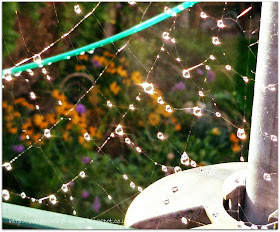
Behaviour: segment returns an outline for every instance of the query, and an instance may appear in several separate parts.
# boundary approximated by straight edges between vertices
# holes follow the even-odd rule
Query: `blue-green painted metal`
[[[2,223],[6,225],[6,227],[11,227],[41,229],[111,229],[132,229],[123,226],[111,223],[94,220],[73,216],[53,212],[49,211],[31,208],[17,205],[8,203],[2,203]]]

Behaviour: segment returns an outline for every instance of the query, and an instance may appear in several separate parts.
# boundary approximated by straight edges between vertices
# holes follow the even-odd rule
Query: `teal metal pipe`
[[[158,23],[172,16],[172,13],[179,13],[184,10],[192,6],[198,2],[184,2],[171,9],[171,11],[167,13],[167,12],[162,13],[131,28],[127,30],[115,35],[80,48],[69,51],[58,55],[47,58],[43,60],[39,64],[34,62],[3,70],[2,73],[3,77],[5,72],[10,71],[12,75],[29,69],[32,69],[44,66],[50,63],[59,62],[57,61],[65,60],[70,57],[76,56],[82,54],[80,53],[91,51],[95,49],[114,42],[141,31]]]

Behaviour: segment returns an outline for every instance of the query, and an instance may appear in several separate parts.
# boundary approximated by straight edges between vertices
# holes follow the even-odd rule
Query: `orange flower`
[[[7,105],[7,101],[3,101],[2,104],[2,108],[7,108],[8,104]]]
[[[171,118],[171,123],[174,124],[177,122],[177,119],[174,117]]]
[[[120,66],[117,68],[117,73],[122,77],[127,77],[128,75],[127,76],[127,71],[122,68],[124,67]]]
[[[9,129],[9,131],[11,134],[15,134],[17,132],[17,128],[13,127]]]
[[[239,141],[239,140],[235,134],[233,133],[231,133],[230,137],[230,141],[234,143],[238,143]]]
[[[48,114],[44,117],[50,122],[48,123],[52,125],[55,124],[56,120],[55,115],[55,113],[49,113],[51,114]]]
[[[117,84],[116,82],[112,82],[114,83],[110,84],[110,89],[116,96],[118,94],[121,89]]]
[[[140,72],[138,71],[136,71],[132,73],[131,76],[132,80],[136,83],[134,84],[140,84],[142,81],[142,77]]]
[[[21,114],[18,112],[14,112],[14,117],[21,117]]]
[[[85,66],[83,65],[75,65],[75,70],[78,72],[85,69]]]
[[[138,124],[140,127],[144,127],[145,124],[144,123],[141,119],[139,122],[138,120]]]
[[[36,126],[38,126],[40,128],[46,128],[48,125],[48,123],[43,116],[39,114],[35,114],[33,120]]]
[[[115,55],[114,54],[107,51],[106,50],[103,54],[106,56],[110,57],[114,57]]]
[[[236,143],[234,143],[232,147],[233,152],[239,152],[241,149],[241,147]]]
[[[149,123],[154,126],[155,126],[159,123],[161,118],[160,117],[158,114],[152,113],[151,113],[148,118],[149,118]]]
[[[176,131],[182,130],[181,129],[181,124],[179,123],[178,124],[177,123],[175,127]]]
[[[78,58],[80,60],[86,60],[87,62],[88,58],[88,55],[86,54],[82,55],[79,55]]]

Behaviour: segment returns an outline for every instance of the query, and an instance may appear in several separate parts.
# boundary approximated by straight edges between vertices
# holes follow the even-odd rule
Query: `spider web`
[[[8,190],[8,197],[2,192],[4,199],[14,203],[95,219],[113,219],[112,223],[122,224],[127,209],[134,197],[150,184],[162,177],[183,170],[220,162],[244,161],[247,157],[257,44],[259,26],[253,16],[258,17],[259,4],[200,3],[195,6],[130,37],[68,60],[20,73],[2,81],[3,101],[3,165],[4,170],[3,189]],[[66,31],[64,23],[60,18],[59,3],[51,3],[50,8],[60,36],[50,44],[35,52],[25,39],[24,26],[21,21],[20,10],[16,12],[17,23],[25,51],[19,62],[15,61],[9,51],[9,58],[15,67],[34,58],[40,58],[67,39],[70,48],[76,48],[75,32],[80,34],[84,21],[90,20],[101,29],[105,37],[109,37],[108,31],[102,20],[96,16],[96,12],[104,11],[103,6],[111,4],[121,10],[129,9],[135,13],[133,21],[137,24],[173,7],[175,3],[131,3],[87,3],[88,5],[68,3],[63,6],[73,8],[73,17],[78,17],[77,23]],[[242,61],[246,63],[245,68],[238,63],[241,58],[235,47],[240,47],[247,52]],[[16,154],[12,149],[13,144],[24,144],[24,149]],[[8,49],[3,35],[4,46]],[[242,22],[247,17],[248,21]]]

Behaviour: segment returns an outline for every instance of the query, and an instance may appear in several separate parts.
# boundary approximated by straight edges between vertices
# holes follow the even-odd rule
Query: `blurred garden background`
[[[174,172],[173,167],[181,166],[183,170],[190,168],[180,164],[181,153],[186,149],[189,156],[201,166],[225,162],[239,162],[241,156],[247,161],[253,93],[261,3],[238,2],[220,3],[207,2],[197,4],[192,8],[132,36],[95,50],[93,54],[87,53],[65,61],[58,62],[46,67],[50,80],[37,68],[32,77],[25,71],[11,81],[2,80],[2,115],[3,163],[9,161],[22,152],[27,150],[13,165],[12,173],[3,169],[3,187],[13,193],[25,192],[27,196],[39,198],[55,192],[65,183],[77,175],[79,171],[87,167],[86,178],[77,180],[69,185],[74,200],[69,200],[70,193],[57,193],[58,202],[55,206],[48,203],[39,204],[12,194],[9,202],[68,214],[72,214],[74,206],[78,216],[99,219],[118,219],[120,224],[129,205],[137,193],[121,175],[125,173],[137,186],[145,188],[155,181]],[[18,62],[39,52],[69,30],[97,5],[97,2],[2,2],[2,70],[11,67]],[[42,59],[68,51],[108,37],[125,30],[163,12],[165,6],[174,8],[178,3],[152,3],[144,2],[131,5],[126,2],[100,3],[94,13],[77,27],[69,36],[61,40],[53,47],[42,54]],[[168,166],[168,171],[164,172],[147,157],[138,153],[119,138],[111,139],[98,154],[98,149],[122,119],[122,115],[128,108],[142,88],[139,84],[143,83],[163,43],[170,54],[162,53],[149,74],[149,81],[153,83],[157,92],[174,108],[193,107],[197,105],[204,109],[215,111],[214,102],[227,122],[206,111],[201,119],[189,112],[181,110],[168,113],[163,106],[157,104],[157,98],[149,95],[141,94],[141,102],[134,104],[136,110],[129,112],[122,123],[125,131],[136,144],[150,157],[157,162]],[[54,125],[61,117],[67,113],[94,83],[104,70],[96,85],[68,115],[72,120],[64,120],[52,130],[52,137],[41,141],[30,149],[27,148],[39,140],[45,129]],[[216,60],[205,62],[212,68],[208,70],[203,65],[193,70],[191,80],[182,78],[182,68],[175,59],[179,55],[184,67],[191,67],[205,61],[212,53]],[[176,46],[172,43],[163,41],[162,33],[171,29],[172,37],[176,38]],[[236,135],[236,129],[232,124],[245,128],[247,139],[241,141]],[[169,140],[159,141],[156,136],[158,130],[166,134]],[[37,110],[34,101],[29,96],[31,89],[35,92],[40,111]],[[222,44],[217,48],[212,43],[211,38],[218,35]],[[226,27],[222,29],[217,28],[217,20],[222,18]],[[126,48],[116,56],[117,49],[123,46],[130,39]],[[247,14],[237,19],[238,14],[252,6]],[[83,137],[87,131],[92,139],[89,143]],[[115,107],[109,108],[104,97],[110,100]],[[205,96],[201,98],[197,92],[203,87]],[[78,3],[82,13],[77,14],[74,9]],[[234,70],[229,72],[224,68],[229,63]],[[113,197],[114,202],[109,200],[104,190]],[[201,12],[205,12],[209,17],[201,19]],[[245,83],[242,77],[247,75],[249,82]],[[175,17],[177,23],[172,27]]]

